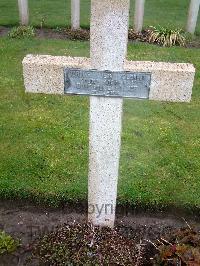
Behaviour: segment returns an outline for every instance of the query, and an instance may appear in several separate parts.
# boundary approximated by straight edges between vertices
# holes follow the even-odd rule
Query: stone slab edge
[[[189,102],[191,99],[195,73],[195,69],[192,64],[184,63],[169,63],[161,62],[139,61],[125,61],[124,66],[124,71],[143,72],[149,72],[152,74],[150,90],[150,100],[168,101],[175,102]],[[91,62],[89,58],[79,57],[51,56],[49,55],[27,55],[22,62],[23,66],[24,84],[25,84],[26,92],[50,94],[64,94],[64,67],[71,67],[85,69],[91,69]]]

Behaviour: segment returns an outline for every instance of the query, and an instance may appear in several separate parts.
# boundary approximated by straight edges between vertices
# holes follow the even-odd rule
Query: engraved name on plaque
[[[114,97],[134,98],[143,99],[148,99],[149,95],[151,80],[151,74],[144,72],[137,72],[119,71],[115,72],[107,71],[89,70],[85,70],[74,68],[64,68],[64,93],[67,94],[95,96]]]

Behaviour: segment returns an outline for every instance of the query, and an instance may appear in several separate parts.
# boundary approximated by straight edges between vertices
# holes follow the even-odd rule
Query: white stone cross
[[[23,61],[23,69],[26,92],[54,94],[64,94],[64,68],[94,69],[101,70],[119,71],[150,72],[151,76],[150,92],[149,97],[150,100],[167,101],[189,102],[191,98],[193,84],[195,72],[193,65],[180,63],[181,64],[148,62],[140,62],[126,61],[128,31],[129,9],[129,0],[92,0],[91,13],[91,43],[90,58],[76,58],[60,56],[38,55],[27,55]],[[90,96],[90,103],[89,156],[88,206],[88,218],[94,225],[108,226],[113,227],[115,219],[115,214],[120,153],[122,112],[123,98],[118,98]]]

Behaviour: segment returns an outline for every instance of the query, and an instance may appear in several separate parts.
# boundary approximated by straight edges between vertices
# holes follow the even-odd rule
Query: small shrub
[[[160,45],[165,47],[178,46],[185,46],[186,42],[186,40],[184,36],[183,30],[179,29],[172,29],[159,26],[157,27],[153,27],[151,26],[147,31],[147,41],[150,43],[156,43]]]
[[[40,23],[40,27],[41,29],[44,28],[45,24],[46,18],[44,15],[41,19]]]
[[[15,251],[19,245],[19,241],[15,240],[9,235],[4,232],[5,231],[0,231],[0,255],[3,255],[5,253],[11,253]]]
[[[33,27],[31,26],[18,26],[20,27],[16,27],[12,28],[8,35],[11,38],[21,39],[22,38],[31,38],[35,36],[35,31]]]
[[[59,33],[63,33],[63,28],[59,27],[55,27],[57,28],[53,29],[53,31]]]
[[[144,39],[143,32],[137,32],[133,29],[129,29],[128,34],[128,39],[130,40],[134,40],[143,41],[143,42],[147,40]]]
[[[85,29],[71,30],[72,29],[68,30],[65,30],[66,35],[69,39],[74,40],[89,40],[90,38],[90,31]]]

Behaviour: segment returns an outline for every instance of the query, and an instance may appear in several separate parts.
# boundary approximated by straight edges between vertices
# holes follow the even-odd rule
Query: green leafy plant
[[[8,37],[13,38],[19,39],[24,38],[31,38],[35,36],[35,31],[33,27],[31,26],[18,26],[20,27],[15,27],[11,29],[12,30],[8,33]]]
[[[15,251],[19,245],[19,241],[14,239],[9,235],[4,232],[5,231],[0,231],[0,255],[3,255],[5,253],[11,253]]]
[[[184,33],[182,29],[174,29],[166,28],[161,26],[153,27],[151,25],[147,31],[147,41],[150,43],[156,43],[160,45],[165,47],[178,46],[185,46],[186,42],[186,37],[185,39]]]
[[[41,29],[44,28],[45,22],[46,21],[46,17],[44,15],[41,19],[40,23],[40,27]]]

